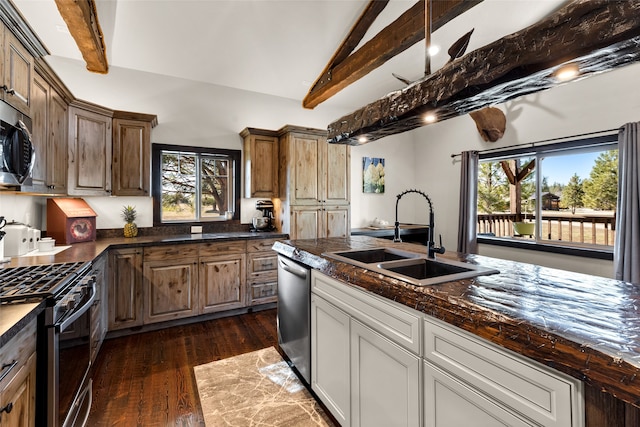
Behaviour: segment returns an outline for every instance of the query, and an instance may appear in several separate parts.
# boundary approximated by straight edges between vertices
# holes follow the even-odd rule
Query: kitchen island
[[[361,236],[352,237],[278,242],[273,248],[280,254],[310,267],[350,287],[360,289],[399,303],[582,381],[584,385],[586,426],[637,426],[640,401],[640,337],[640,288],[629,283],[475,255],[459,256],[451,252],[437,257],[461,261],[499,270],[497,274],[421,287],[384,276],[377,272],[333,260],[321,254],[335,251],[390,246],[416,252],[418,246]]]

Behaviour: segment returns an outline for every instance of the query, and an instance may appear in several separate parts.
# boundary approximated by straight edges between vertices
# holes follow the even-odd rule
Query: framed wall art
[[[363,193],[375,193],[379,194],[384,193],[385,187],[385,159],[379,158],[363,157]]]

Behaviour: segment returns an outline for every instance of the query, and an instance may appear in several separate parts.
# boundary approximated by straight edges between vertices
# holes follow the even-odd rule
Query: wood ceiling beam
[[[102,32],[99,23],[94,0],[55,0],[58,9],[78,47],[87,65],[86,67],[89,71],[104,74],[108,73],[108,65],[105,46]]]
[[[351,41],[358,38],[350,33],[341,46],[336,52],[303,100],[303,107],[311,109],[328,99],[346,87],[380,66],[387,61],[425,38],[425,0],[420,0],[413,6],[356,51],[351,53],[365,34],[363,34],[349,51],[350,55],[345,57],[343,48],[344,44],[352,45]],[[447,22],[481,2],[483,0],[435,0],[432,7],[431,32],[435,31]],[[366,26],[365,33],[379,12],[374,4],[379,2],[371,1],[367,7],[356,25],[363,21],[359,28]]]
[[[503,103],[514,98],[563,84],[552,74],[563,64],[577,64],[580,69],[579,79],[640,61],[640,1],[574,0],[546,18],[531,26],[469,53],[447,64],[432,74],[400,91],[392,93],[358,110],[335,121],[328,126],[328,141],[360,146],[360,137],[366,137],[368,142],[425,125],[423,117],[426,112],[436,113],[438,122],[492,105]]]

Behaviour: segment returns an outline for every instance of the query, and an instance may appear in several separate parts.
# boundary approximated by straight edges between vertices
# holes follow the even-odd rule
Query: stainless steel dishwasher
[[[311,273],[310,269],[282,256],[278,256],[278,295],[277,324],[278,340],[280,347],[288,357],[290,363],[309,385],[311,377],[311,364],[310,359],[311,355],[310,340],[310,279]]]

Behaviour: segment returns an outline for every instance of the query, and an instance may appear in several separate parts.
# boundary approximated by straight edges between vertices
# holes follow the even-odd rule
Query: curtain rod
[[[566,139],[575,138],[594,135],[603,134],[614,132],[618,132],[620,128],[598,131],[587,133],[580,134],[554,138],[526,143],[517,144],[503,147],[499,147],[480,151],[478,151],[479,154],[483,154],[495,151],[504,150],[512,148],[525,146],[530,145],[532,149],[538,144],[558,141]],[[462,153],[455,154],[451,154],[451,159],[462,155]]]

